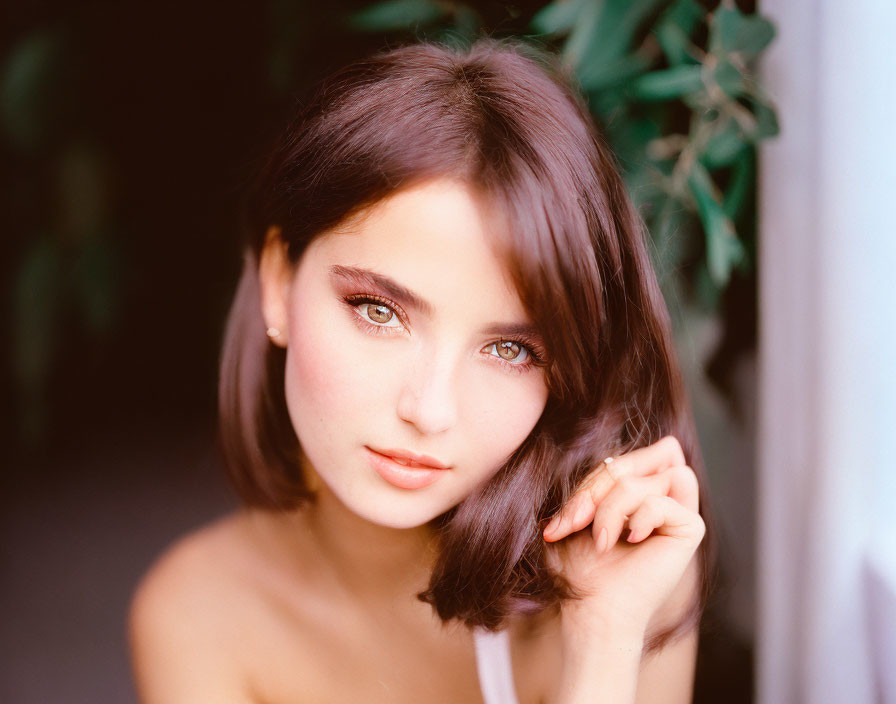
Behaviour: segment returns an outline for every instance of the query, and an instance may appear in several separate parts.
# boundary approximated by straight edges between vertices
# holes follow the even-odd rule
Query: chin
[[[350,506],[353,511],[362,518],[379,526],[396,529],[414,529],[424,526],[449,509],[432,507],[418,506],[415,511],[409,506],[400,507],[395,505],[389,506],[385,503],[375,506],[366,506],[359,510]]]

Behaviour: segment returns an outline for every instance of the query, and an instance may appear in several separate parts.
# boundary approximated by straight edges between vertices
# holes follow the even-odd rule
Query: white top
[[[472,629],[473,633],[480,686],[485,704],[518,704],[513,678],[510,649],[509,633],[506,629],[496,632],[491,632],[479,627]]]

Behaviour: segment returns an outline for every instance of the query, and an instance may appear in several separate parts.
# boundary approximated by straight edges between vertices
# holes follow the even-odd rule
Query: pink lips
[[[416,465],[422,465],[426,468],[445,469],[450,469],[449,466],[430,456],[398,448],[370,448],[379,454],[398,459],[403,462],[408,461]]]
[[[392,450],[388,452],[401,452],[406,456],[398,458],[413,463],[409,466],[403,464],[389,456],[365,446],[370,464],[384,480],[397,487],[407,489],[419,489],[430,485],[446,474],[447,467],[438,461],[423,455],[415,455],[411,458],[406,457],[410,452]],[[421,464],[422,458],[431,464]]]

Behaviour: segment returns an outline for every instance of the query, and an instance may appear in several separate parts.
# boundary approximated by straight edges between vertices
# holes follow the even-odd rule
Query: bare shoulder
[[[128,615],[128,632],[136,685],[142,702],[219,701],[238,702],[251,700],[247,683],[238,665],[241,636],[241,619],[232,616],[245,612],[251,605],[247,590],[240,577],[238,514],[230,514],[177,540],[153,563],[140,581],[132,597]]]

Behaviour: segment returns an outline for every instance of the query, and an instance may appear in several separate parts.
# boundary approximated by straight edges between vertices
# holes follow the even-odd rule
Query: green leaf
[[[599,65],[611,62],[622,57],[632,46],[636,32],[643,22],[656,8],[667,0],[590,0],[581,17],[581,24],[577,23],[574,27],[569,40],[570,46],[568,52],[564,49],[564,53],[571,59],[574,66],[578,69],[591,64]]]
[[[688,183],[696,201],[698,213],[704,228],[706,241],[706,258],[708,270],[712,280],[717,286],[721,287],[728,283],[732,267],[744,258],[745,252],[743,245],[737,237],[733,223],[726,213],[716,193],[716,189],[708,173],[702,164],[695,162],[689,175]]]
[[[633,81],[629,89],[629,95],[636,100],[652,101],[673,99],[684,95],[701,91],[703,87],[701,71],[701,65],[681,65],[668,69],[647,73]]]
[[[580,18],[584,5],[590,0],[556,0],[537,11],[531,21],[531,27],[537,32],[543,34],[562,34],[568,32]]]
[[[379,31],[407,29],[416,25],[423,25],[430,24],[443,18],[448,14],[445,5],[431,0],[388,0],[371,6],[350,15],[348,19],[349,24],[352,28],[365,31]]]
[[[587,91],[595,91],[624,82],[644,73],[650,66],[650,60],[644,56],[637,54],[629,54],[618,59],[607,62],[594,62],[582,65],[578,72],[579,84]]]
[[[670,65],[675,66],[687,63],[692,59],[689,49],[689,37],[679,27],[669,24],[659,26],[655,30],[655,35]]]
[[[721,299],[722,288],[712,277],[705,263],[701,262],[697,269],[695,281],[696,287],[697,297],[704,309],[710,311],[717,310]]]
[[[673,24],[681,29],[685,34],[690,35],[701,21],[706,17],[706,10],[695,0],[675,0],[664,12],[661,19],[661,23],[666,24]]]
[[[632,197],[637,209],[646,220],[655,216],[656,202],[667,197],[655,175],[655,169],[646,164],[632,164],[629,168],[625,168],[624,179],[627,188]]]
[[[648,162],[647,153],[647,144],[660,136],[660,128],[656,121],[649,117],[640,117],[630,114],[630,111],[623,111],[605,125],[605,132],[613,146],[614,153],[624,170],[628,171]]]
[[[62,42],[57,34],[48,30],[33,33],[22,40],[9,53],[5,60],[0,77],[0,109],[2,113],[2,124],[10,141],[24,151],[36,149],[46,142],[57,122],[64,121],[62,106],[62,65],[64,60]]]
[[[700,155],[700,159],[707,169],[712,170],[730,165],[741,153],[749,141],[744,135],[737,121],[732,118],[727,121],[721,129],[716,130],[707,142]]]
[[[745,83],[743,74],[727,59],[720,59],[713,70],[713,78],[727,95],[733,98],[736,98],[745,92]]]
[[[740,151],[732,166],[731,173],[724,195],[723,204],[723,209],[728,217],[734,220],[739,216],[748,194],[755,187],[754,160],[754,153],[752,149],[746,148]]]
[[[592,39],[592,35],[600,19],[604,6],[605,0],[584,0],[577,18],[571,28],[569,35],[562,48],[563,57],[570,65],[578,69]]]
[[[775,35],[775,28],[769,21],[758,15],[744,15],[732,2],[731,5],[723,5],[713,12],[710,24],[710,37],[709,46],[712,53],[720,55],[726,52],[739,52],[747,58],[756,57],[771,41]]]
[[[694,0],[677,0],[664,12],[654,31],[657,38],[669,63],[673,66],[694,60],[690,52],[690,38],[696,27],[705,16],[705,10]]]
[[[768,104],[759,100],[753,100],[751,103],[757,122],[757,128],[753,138],[756,141],[775,136],[779,133],[779,126],[775,110]]]

